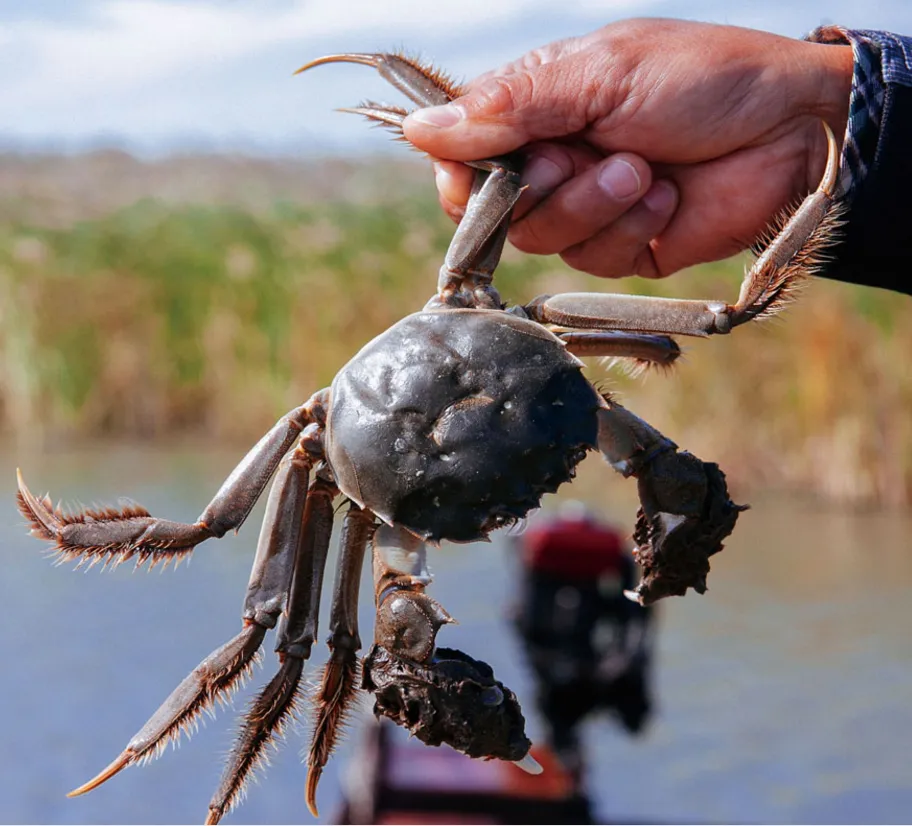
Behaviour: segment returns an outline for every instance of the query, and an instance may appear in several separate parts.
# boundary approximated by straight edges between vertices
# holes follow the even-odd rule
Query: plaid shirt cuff
[[[909,262],[912,258],[912,206],[907,193],[912,174],[912,38],[880,31],[854,30],[828,26],[816,30],[807,37],[812,42],[850,44],[854,54],[854,71],[840,172],[842,194],[848,206],[843,239],[824,273],[828,277],[912,294],[912,281],[909,277]]]
[[[835,26],[827,26],[816,29],[806,38],[812,42],[835,44],[850,44],[853,50],[854,67],[847,128],[844,140],[840,174],[841,184],[845,200],[850,203],[873,163],[881,128],[886,87],[882,46],[885,39],[894,36],[872,31],[850,30]]]

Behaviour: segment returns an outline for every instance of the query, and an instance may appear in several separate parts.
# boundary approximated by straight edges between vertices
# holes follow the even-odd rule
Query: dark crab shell
[[[596,445],[599,396],[581,372],[582,365],[554,335],[536,323],[498,310],[451,309],[420,312],[405,318],[366,345],[337,375],[332,385],[325,451],[341,491],[389,523],[399,524],[427,540],[474,541],[538,508],[541,497],[571,478],[574,466]]]

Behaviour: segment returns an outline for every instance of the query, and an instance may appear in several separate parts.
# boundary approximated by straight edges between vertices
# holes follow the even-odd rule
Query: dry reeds
[[[429,182],[409,164],[378,171],[339,162],[329,168],[288,162],[282,175],[274,163],[183,159],[155,165],[117,156],[118,182],[106,201],[104,177],[78,174],[80,158],[37,164],[31,159],[0,158],[0,430],[6,437],[52,440],[105,437],[141,439],[204,431],[210,439],[252,442],[282,413],[330,382],[334,374],[366,341],[429,298],[452,228],[435,207]],[[793,487],[846,501],[912,504],[912,299],[820,280],[780,320],[748,326],[727,337],[684,343],[686,355],[672,375],[635,380],[617,375],[607,380],[631,408],[698,455],[719,461],[740,486]],[[568,270],[555,260],[523,256],[508,250],[496,280],[505,298],[523,302],[542,292],[603,289],[731,300],[737,295],[743,261],[706,266],[660,282],[602,282]],[[591,365],[591,377],[605,379],[602,367]],[[54,189],[51,168],[66,185]],[[95,155],[83,164],[105,166]]]

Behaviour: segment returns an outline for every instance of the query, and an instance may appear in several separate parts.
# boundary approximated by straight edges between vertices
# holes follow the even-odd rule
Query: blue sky
[[[637,15],[680,17],[743,25],[798,37],[823,22],[912,33],[912,0],[647,0],[331,0],[25,0],[0,0],[0,145],[24,148],[78,149],[87,146],[114,145],[152,154],[180,147],[303,155],[337,151],[370,151],[387,149],[388,137],[332,110],[365,98],[396,99],[365,67],[330,66],[293,78],[293,70],[314,56],[337,51],[375,51],[400,45],[429,57],[458,77],[469,78],[551,40],[585,32],[616,19]]]

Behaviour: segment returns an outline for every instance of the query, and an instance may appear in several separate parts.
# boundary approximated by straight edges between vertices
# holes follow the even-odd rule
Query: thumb
[[[449,104],[419,110],[409,115],[403,123],[405,137],[418,148],[436,158],[456,160],[476,160],[510,152],[532,141],[565,136],[581,130],[586,125],[587,101],[579,92],[580,86],[573,81],[574,73],[564,60],[489,78]]]

